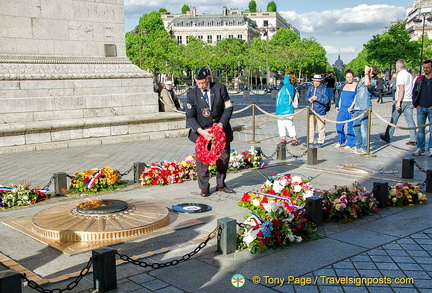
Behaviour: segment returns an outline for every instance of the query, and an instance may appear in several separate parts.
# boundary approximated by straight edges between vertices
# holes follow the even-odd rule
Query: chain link
[[[218,226],[208,235],[206,240],[202,242],[191,252],[182,256],[180,259],[176,259],[168,262],[162,263],[152,263],[150,264],[143,261],[135,260],[128,256],[124,254],[121,254],[117,252],[116,253],[122,260],[142,267],[145,268],[150,267],[153,269],[157,269],[172,266],[188,260],[193,256],[202,250],[207,244],[209,240],[214,238],[215,236],[220,234],[220,230],[221,228],[222,227]]]
[[[288,148],[286,148],[286,153],[290,155],[292,157],[297,158],[301,158],[308,153],[308,152],[307,148],[301,155],[296,155],[290,152]]]
[[[414,165],[422,172],[426,173],[426,170],[420,166],[418,164],[414,159]]]
[[[122,176],[122,177],[127,175],[133,170],[135,170],[135,166],[134,164],[131,168],[124,173],[121,173],[120,176]]]
[[[48,182],[42,189],[49,189],[49,188],[54,180],[55,178],[53,175]]]
[[[278,148],[276,147],[275,151],[269,156],[265,155],[265,154],[261,149],[261,153],[263,157],[267,159],[272,158],[276,155],[277,151]]]
[[[31,280],[27,278],[26,274],[21,274],[22,279],[24,279],[29,287],[36,290],[36,291],[46,293],[51,293],[69,291],[75,288],[84,276],[86,276],[90,270],[91,267],[93,263],[93,259],[91,256],[87,264],[81,271],[77,278],[67,285],[66,288],[62,289],[57,288],[53,289],[46,289],[42,287],[34,281]]]

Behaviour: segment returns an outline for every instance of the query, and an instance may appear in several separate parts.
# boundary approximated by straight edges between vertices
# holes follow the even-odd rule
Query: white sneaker
[[[335,148],[337,148],[345,146],[345,143],[342,144],[338,143],[335,145]]]
[[[360,155],[365,154],[366,154],[366,151],[361,148],[360,148],[356,150],[356,153]]]
[[[351,150],[356,147],[350,146],[345,146],[344,149],[347,150]]]
[[[351,151],[354,153],[356,153],[357,149],[355,146],[351,148]]]
[[[418,149],[413,153],[413,156],[423,156],[425,154],[424,151],[423,152],[420,148],[416,148]]]

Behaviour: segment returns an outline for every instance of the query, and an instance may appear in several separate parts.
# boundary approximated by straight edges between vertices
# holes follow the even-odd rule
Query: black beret
[[[204,67],[199,67],[196,71],[194,76],[195,78],[195,79],[199,80],[207,78],[207,76],[210,76],[210,73],[208,69]]]

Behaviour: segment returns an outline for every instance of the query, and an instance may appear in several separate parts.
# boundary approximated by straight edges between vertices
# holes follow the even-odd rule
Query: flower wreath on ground
[[[267,181],[261,185],[260,192],[248,192],[244,194],[238,205],[245,207],[251,211],[251,216],[245,216],[245,221],[241,226],[238,232],[238,250],[247,249],[252,253],[262,252],[271,248],[275,249],[284,247],[297,242],[301,242],[304,238],[319,238],[314,225],[305,218],[305,212],[304,207],[306,198],[313,195],[314,190],[308,180],[304,180],[299,176],[289,174],[276,177],[268,177]]]
[[[196,153],[196,158],[205,164],[209,165],[214,164],[221,155],[222,152],[226,145],[226,137],[225,133],[222,128],[216,123],[214,123],[211,128],[205,129],[212,135],[212,139],[210,140],[205,139],[202,135],[198,135],[198,137],[196,141],[196,145],[195,149]]]
[[[187,180],[197,180],[196,161],[195,155],[188,155],[180,163],[164,161],[159,163],[152,163],[144,169],[140,176],[141,185],[163,185],[175,183],[181,183]],[[264,163],[262,155],[260,155],[253,145],[249,151],[244,151],[239,154],[234,150],[231,149],[229,165],[229,171],[235,171],[243,169],[257,167],[264,168]],[[208,168],[210,176],[216,176],[216,164],[210,164]]]
[[[398,206],[400,207],[409,205],[410,206],[417,204],[427,204],[427,196],[421,191],[419,186],[408,182],[404,182],[402,183],[398,183],[392,187],[389,191],[388,198],[388,204],[391,206]]]
[[[21,183],[18,185],[11,185],[7,187],[0,186],[0,208],[11,208],[13,207],[30,205],[44,200],[49,199],[49,195],[46,193],[50,190],[47,189],[31,188],[29,183]]]
[[[120,180],[121,176],[119,171],[106,166],[105,168],[99,169],[96,168],[83,171],[75,174],[71,182],[69,189],[69,193],[96,193],[102,191],[112,190],[123,187],[127,184]]]
[[[333,188],[324,191],[321,196],[323,197],[323,203],[324,219],[327,221],[333,221],[347,223],[367,215],[371,215],[378,212],[377,201],[373,194],[365,188],[360,188],[358,183],[356,181],[352,187],[344,186],[336,186]]]

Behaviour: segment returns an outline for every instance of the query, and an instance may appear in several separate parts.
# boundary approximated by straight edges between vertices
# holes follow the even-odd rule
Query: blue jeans
[[[413,117],[413,110],[414,108],[412,102],[402,102],[401,104],[401,108],[400,110],[396,110],[396,103],[393,104],[392,112],[392,116],[390,122],[391,123],[397,125],[399,119],[402,114],[404,115],[407,126],[411,128],[416,127]],[[385,136],[390,142],[395,132],[395,127],[388,125],[386,129]],[[416,131],[417,130],[413,129],[409,131],[410,138],[409,141],[415,142],[416,140]],[[421,124],[422,125],[425,123]]]
[[[426,120],[427,118],[429,123],[432,122],[432,109],[430,108],[417,108],[417,125],[419,126],[424,125],[426,124]],[[425,127],[421,128],[417,128],[417,147],[421,149],[424,153],[425,151],[426,136],[425,133]],[[432,149],[432,140],[430,139],[430,135],[432,130],[432,126],[429,126],[428,129],[429,136],[429,140],[428,149]]]
[[[368,115],[367,113],[358,119],[353,121],[353,129],[355,137],[355,147],[358,149],[362,148],[360,149],[366,150],[367,148],[367,143],[368,137],[367,139],[368,131]],[[355,118],[359,116],[365,111],[363,110],[354,110],[353,114],[353,118]]]

